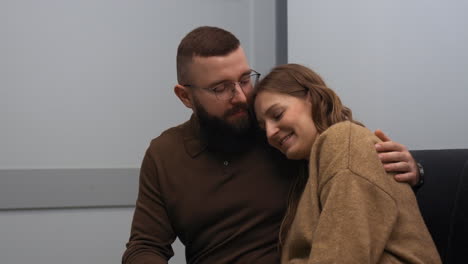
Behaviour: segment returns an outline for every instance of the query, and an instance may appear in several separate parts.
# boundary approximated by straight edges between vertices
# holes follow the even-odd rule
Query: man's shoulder
[[[187,128],[188,130],[188,125],[189,121],[187,121],[183,123],[165,130],[158,136],[152,139],[150,143],[149,149],[159,149],[164,148],[162,149],[172,148],[179,144],[182,144],[184,140],[184,133],[185,135]]]

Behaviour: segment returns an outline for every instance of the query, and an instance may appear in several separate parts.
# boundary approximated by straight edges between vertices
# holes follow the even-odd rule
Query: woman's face
[[[276,148],[286,155],[288,159],[309,159],[311,148],[318,133],[312,118],[312,106],[309,97],[300,98],[281,93],[268,91],[262,91],[257,96],[254,105],[257,119],[260,127],[266,131],[266,135],[268,139],[269,144]]]

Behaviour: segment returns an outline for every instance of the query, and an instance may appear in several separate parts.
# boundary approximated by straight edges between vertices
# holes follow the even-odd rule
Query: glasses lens
[[[217,90],[215,90],[216,96],[219,100],[227,100],[231,99],[233,92],[234,88],[233,90],[235,84],[230,82],[225,82],[219,86],[223,87],[222,88]]]
[[[250,75],[249,83],[243,87],[243,89],[244,91],[249,90],[249,91],[254,89],[258,81],[260,74],[256,73]]]
[[[255,86],[258,82],[260,75],[259,73],[255,73],[251,75],[251,79],[252,85],[253,85]]]
[[[236,90],[236,86],[238,83],[241,89],[242,89],[244,93],[249,92],[251,92],[259,80],[260,74],[256,72],[255,72],[247,76],[249,77],[244,79],[237,82],[225,82],[218,86],[219,89],[214,89],[217,99],[222,100],[229,100],[235,96]]]

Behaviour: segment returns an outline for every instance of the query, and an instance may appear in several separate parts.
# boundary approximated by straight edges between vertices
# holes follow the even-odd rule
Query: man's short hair
[[[188,84],[192,81],[189,76],[189,66],[195,56],[206,57],[227,55],[235,50],[240,46],[240,42],[232,33],[220,28],[207,26],[203,26],[195,29],[188,33],[181,41],[178,47],[176,60],[177,66],[177,75],[178,83],[182,85]]]

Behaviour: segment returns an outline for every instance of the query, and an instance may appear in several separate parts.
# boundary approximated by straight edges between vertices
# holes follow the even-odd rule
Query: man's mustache
[[[249,109],[248,105],[246,104],[238,104],[240,105],[236,105],[232,108],[226,111],[224,114],[225,117],[228,116],[235,114],[239,112],[244,111],[248,113]]]

